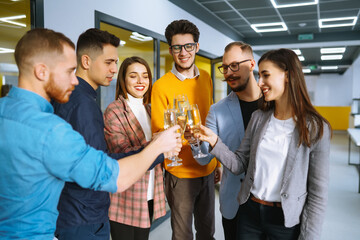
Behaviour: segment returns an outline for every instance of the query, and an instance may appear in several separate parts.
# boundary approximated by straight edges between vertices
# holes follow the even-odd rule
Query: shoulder
[[[199,70],[200,76],[205,77],[210,77],[210,76],[208,72],[202,69],[198,68]]]

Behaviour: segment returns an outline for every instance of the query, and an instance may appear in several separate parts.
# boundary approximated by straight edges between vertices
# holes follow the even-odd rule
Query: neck
[[[76,71],[76,76],[81,78],[86,81],[89,85],[91,85],[94,90],[98,90],[96,89],[99,87],[98,83],[97,85],[94,81],[93,82],[89,76],[88,72],[85,70],[80,69],[82,68],[78,68]]]
[[[289,102],[283,103],[285,102],[280,103],[277,101],[275,101],[275,106],[274,115],[277,119],[281,120],[285,120],[290,118],[293,117],[294,114],[290,104]]]
[[[43,82],[38,80],[37,79],[26,76],[19,76],[18,83],[18,87],[35,93],[46,99],[46,100],[50,102],[51,100],[49,96],[46,92],[44,88]]]
[[[250,77],[249,81],[246,87],[243,91],[237,92],[236,93],[236,94],[240,100],[248,102],[251,102],[256,100],[260,98],[261,96],[261,90],[258,86],[255,78],[253,74],[251,74]]]
[[[195,69],[194,64],[188,69],[183,69],[178,67],[180,66],[175,65],[177,71],[183,75],[188,78],[193,78],[195,74]]]

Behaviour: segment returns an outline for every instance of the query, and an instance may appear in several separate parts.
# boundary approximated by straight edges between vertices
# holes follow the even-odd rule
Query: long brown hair
[[[258,62],[259,66],[262,61],[270,61],[276,65],[285,72],[287,71],[288,75],[288,80],[287,89],[290,103],[294,114],[293,118],[296,123],[296,127],[299,132],[299,145],[303,143],[309,147],[313,143],[319,140],[323,136],[324,121],[331,130],[329,122],[318,113],[311,103],[308,93],[302,69],[302,65],[297,56],[291,49],[279,49],[277,50],[272,50],[265,53]],[[264,96],[262,98],[262,104],[260,108],[265,111],[275,108],[275,101],[266,102]]]
[[[143,101],[144,104],[149,104],[151,101],[152,80],[152,76],[150,68],[147,62],[143,59],[139,57],[135,56],[127,58],[122,62],[122,63],[119,70],[118,75],[116,86],[115,101],[120,95],[122,96],[126,99],[128,98],[127,94],[128,94],[126,87],[125,81],[127,68],[134,63],[139,63],[145,66],[146,69],[148,74],[149,80],[149,86],[147,92],[144,94]]]

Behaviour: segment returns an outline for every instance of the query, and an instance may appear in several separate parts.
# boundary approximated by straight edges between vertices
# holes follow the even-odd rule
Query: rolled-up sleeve
[[[84,188],[89,188],[95,190],[107,191],[112,192],[116,192],[117,188],[117,179],[119,172],[118,162],[111,158],[105,153],[95,149],[86,144],[84,138],[77,132],[73,130],[69,124],[65,123],[59,123],[47,133],[43,145],[42,157],[41,158],[48,171],[52,173],[55,176],[65,181],[71,182],[75,182]]]

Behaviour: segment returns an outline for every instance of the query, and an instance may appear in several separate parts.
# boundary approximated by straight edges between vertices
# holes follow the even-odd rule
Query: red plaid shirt
[[[113,153],[126,152],[136,150],[143,146],[147,145],[144,133],[140,124],[124,98],[121,95],[117,100],[109,104],[104,114],[105,136],[109,151]],[[147,197],[149,178],[149,171],[147,171],[144,176],[128,189],[121,193],[110,194],[111,203],[109,210],[109,219],[123,224],[143,228],[149,228],[150,224]],[[165,198],[163,180],[163,173],[160,164],[155,167],[154,196],[154,220],[166,214],[165,203]],[[146,105],[146,109],[150,117],[150,105]]]

